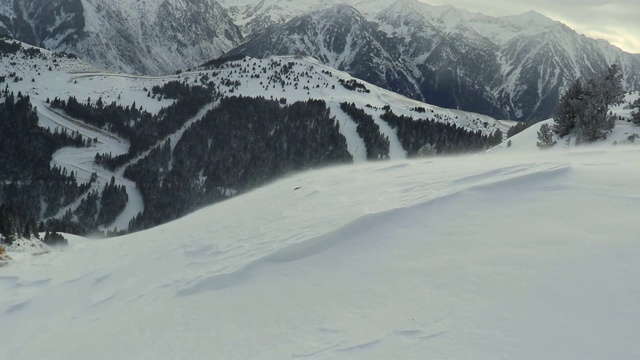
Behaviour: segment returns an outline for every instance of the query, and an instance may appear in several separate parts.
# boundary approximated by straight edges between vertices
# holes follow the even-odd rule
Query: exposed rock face
[[[147,74],[162,74],[197,65],[211,58],[217,57],[236,46],[243,40],[242,35],[227,14],[225,9],[213,0],[164,0],[160,1],[142,0],[138,1],[126,0],[0,0],[0,31],[24,42],[56,51],[64,51],[74,53],[95,66],[116,71]]]

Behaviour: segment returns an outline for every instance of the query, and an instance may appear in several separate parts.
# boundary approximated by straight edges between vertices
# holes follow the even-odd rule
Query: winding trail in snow
[[[82,135],[90,139],[97,139],[89,148],[80,148],[66,147],[59,150],[53,155],[51,164],[64,168],[69,172],[73,171],[80,183],[88,183],[93,173],[97,173],[97,180],[90,190],[100,190],[114,177],[115,184],[125,186],[129,200],[124,210],[111,225],[107,226],[104,230],[120,230],[127,229],[131,219],[144,210],[144,204],[142,195],[133,181],[124,178],[123,171],[111,171],[94,163],[95,153],[109,153],[115,156],[127,153],[129,149],[129,143],[121,138],[102,130],[79,121],[61,113],[53,110],[43,103],[38,108],[38,114],[42,125],[47,127],[58,126],[73,132],[77,131]],[[75,209],[80,203],[80,199],[62,210],[55,216],[60,216],[69,209]]]
[[[142,195],[138,189],[136,183],[124,177],[124,171],[128,165],[134,164],[147,155],[150,150],[143,152],[123,166],[113,171],[106,169],[94,163],[95,153],[109,153],[114,156],[125,154],[129,151],[129,142],[112,134],[82,122],[50,108],[43,102],[39,108],[39,114],[42,126],[53,127],[57,126],[65,128],[69,131],[77,131],[84,136],[98,141],[88,148],[76,148],[68,147],[60,149],[53,155],[52,164],[74,172],[79,182],[84,183],[89,182],[92,174],[97,173],[97,180],[91,189],[100,191],[113,177],[115,180],[115,184],[125,186],[129,200],[124,210],[111,225],[107,226],[104,230],[120,230],[127,229],[131,220],[145,209]],[[204,106],[196,115],[191,118],[176,132],[158,141],[158,145],[163,143],[171,139],[172,151],[188,127],[194,123],[201,120],[207,113],[218,105],[220,101],[216,101]],[[56,216],[61,216],[69,209],[73,210],[79,206],[81,199],[61,210]]]

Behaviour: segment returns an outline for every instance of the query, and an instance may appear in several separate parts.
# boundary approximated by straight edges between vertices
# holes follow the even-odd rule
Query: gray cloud
[[[499,16],[519,14],[530,10],[534,10],[556,20],[563,22],[577,31],[591,37],[604,39],[629,52],[640,53],[640,1],[636,0],[611,1],[593,0],[539,0],[535,1],[529,0],[488,0],[484,1],[470,0],[422,0],[433,5],[449,4],[475,12],[481,12],[488,15]]]

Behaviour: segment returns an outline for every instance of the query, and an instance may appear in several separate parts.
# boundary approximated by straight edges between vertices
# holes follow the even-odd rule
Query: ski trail
[[[92,186],[91,190],[101,191],[113,176],[116,185],[125,186],[129,199],[124,210],[111,225],[107,226],[102,230],[122,230],[128,228],[129,221],[144,209],[144,205],[141,194],[138,190],[135,183],[125,178],[120,171],[112,171],[97,165],[94,161],[96,153],[107,153],[115,156],[127,153],[129,149],[129,143],[123,139],[51,109],[43,101],[38,108],[38,114],[42,125],[49,128],[60,127],[72,132],[78,131],[83,137],[96,140],[89,148],[82,148],[66,147],[58,150],[53,156],[51,165],[61,167],[70,172],[74,172],[79,183],[88,183],[93,173],[97,174],[96,181]],[[74,211],[80,203],[79,199],[59,212],[54,217],[60,217],[68,210]]]
[[[113,176],[116,185],[125,186],[129,199],[124,210],[111,225],[104,227],[103,230],[111,231],[127,229],[131,220],[140,213],[144,211],[144,203],[142,195],[138,189],[136,183],[124,177],[124,171],[128,165],[134,164],[147,155],[151,150],[146,151],[140,154],[126,164],[113,171],[104,168],[95,164],[94,159],[96,153],[109,153],[114,156],[126,154],[129,148],[128,142],[102,130],[86,124],[49,108],[43,103],[39,111],[42,124],[51,128],[53,124],[71,131],[77,131],[84,136],[91,139],[97,139],[90,148],[76,148],[68,147],[58,150],[53,156],[52,165],[64,168],[69,172],[74,171],[79,182],[88,183],[92,174],[96,173],[97,177],[96,182],[91,189],[101,191]],[[218,106],[219,100],[205,106],[193,117],[186,122],[178,131],[158,141],[159,145],[170,139],[173,149],[188,127],[200,120],[211,110]],[[60,210],[54,217],[61,217],[69,208],[73,211],[80,205],[80,199]]]

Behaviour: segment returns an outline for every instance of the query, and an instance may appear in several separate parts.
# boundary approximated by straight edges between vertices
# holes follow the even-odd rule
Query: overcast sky
[[[434,5],[450,4],[474,12],[481,12],[487,15],[499,16],[519,14],[531,10],[537,11],[549,17],[562,22],[579,32],[591,37],[604,39],[629,52],[640,53],[640,0],[605,1],[601,0],[421,0],[427,3]]]

